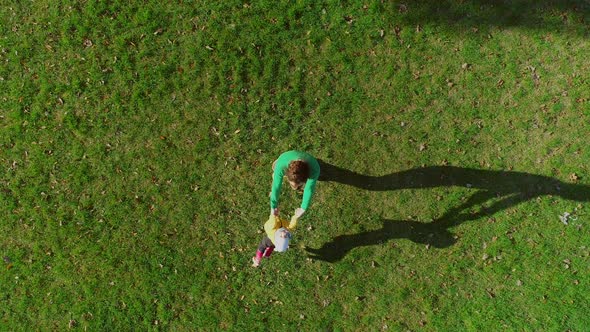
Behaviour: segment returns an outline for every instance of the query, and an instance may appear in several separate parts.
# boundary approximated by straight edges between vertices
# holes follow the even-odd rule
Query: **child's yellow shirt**
[[[298,219],[293,216],[290,222],[286,220],[274,215],[270,215],[268,221],[264,224],[264,228],[267,235],[274,245],[274,237],[276,230],[281,228],[285,228],[292,232],[296,227]]]

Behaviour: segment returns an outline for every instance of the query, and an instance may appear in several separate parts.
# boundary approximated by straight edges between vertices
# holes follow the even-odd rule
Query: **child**
[[[256,254],[252,259],[253,263],[252,267],[259,267],[262,257],[269,258],[274,250],[278,252],[285,252],[288,248],[290,240],[292,236],[291,233],[296,227],[298,219],[302,214],[303,212],[298,209],[293,217],[292,217],[290,222],[281,218],[277,215],[271,214],[268,220],[264,225],[265,233],[262,240],[259,245]]]
[[[284,175],[292,188],[299,191],[303,189],[303,197],[300,209],[304,212],[308,209],[315,189],[316,183],[320,174],[320,168],[317,159],[307,153],[293,150],[282,153],[272,165],[273,173],[273,178],[270,196],[270,205],[272,214],[278,215],[278,209],[281,187]]]

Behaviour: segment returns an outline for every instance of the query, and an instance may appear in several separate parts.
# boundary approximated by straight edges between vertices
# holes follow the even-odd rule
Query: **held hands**
[[[305,210],[301,208],[297,208],[296,210],[295,208],[295,212],[293,216],[294,218],[298,219],[302,217],[306,210]],[[278,216],[279,214],[279,209],[277,208],[272,209],[271,207],[271,215]]]
[[[293,230],[296,228],[298,220],[304,215],[305,211],[305,210],[301,208],[297,208],[294,213],[289,224],[288,229]],[[279,213],[279,209],[277,208],[272,209],[271,207],[271,216],[278,217]],[[279,227],[280,227],[280,219],[276,217],[275,221],[276,225],[274,226]]]

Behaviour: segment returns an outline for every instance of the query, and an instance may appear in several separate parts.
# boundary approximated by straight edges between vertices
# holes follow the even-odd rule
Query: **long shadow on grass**
[[[571,31],[572,27],[579,27],[578,32],[584,34],[590,17],[590,2],[583,0],[516,0],[508,1],[486,0],[468,0],[464,1],[440,0],[419,0],[402,3],[392,3],[393,8],[388,8],[389,11],[398,11],[401,15],[402,22],[411,27],[430,22],[451,30],[469,30],[482,32],[492,27],[508,28],[519,27],[533,30],[563,32]]]
[[[494,214],[523,202],[539,197],[549,195],[558,196],[565,199],[583,202],[590,201],[590,186],[566,183],[550,177],[514,171],[495,171],[446,166],[434,166],[407,170],[383,176],[367,176],[320,161],[321,174],[320,181],[331,181],[349,185],[365,190],[378,191],[442,187],[463,187],[477,190],[465,202],[446,211],[443,216],[429,223],[399,220],[384,220],[382,229],[356,234],[338,236],[318,249],[307,248],[307,251],[312,254],[312,258],[333,262],[340,260],[353,248],[383,243],[391,239],[406,238],[418,243],[431,245],[438,248],[445,248],[455,243],[455,239],[449,229],[463,222]],[[481,207],[477,213],[472,213],[471,209],[477,206]],[[492,202],[488,207],[482,207],[486,202]]]

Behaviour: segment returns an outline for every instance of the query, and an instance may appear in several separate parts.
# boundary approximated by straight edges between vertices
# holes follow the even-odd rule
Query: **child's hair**
[[[307,180],[309,176],[309,167],[306,162],[299,160],[291,161],[286,172],[287,179],[291,182],[298,184],[304,184]]]

